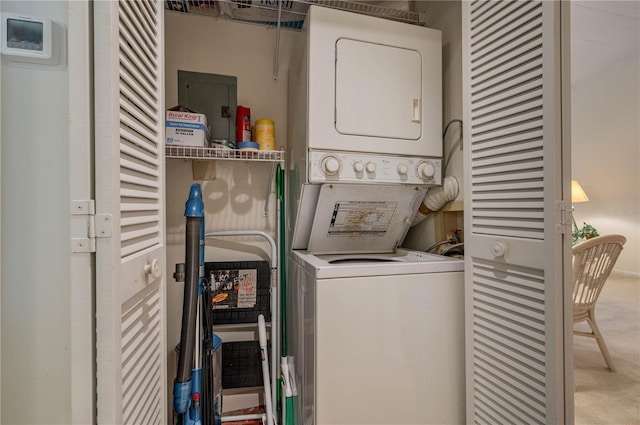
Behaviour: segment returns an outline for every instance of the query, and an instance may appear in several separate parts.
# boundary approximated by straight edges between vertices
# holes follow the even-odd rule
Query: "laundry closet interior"
[[[205,232],[246,231],[265,232],[277,240],[279,229],[275,177],[277,166],[282,167],[291,176],[289,140],[292,112],[289,108],[289,72],[296,60],[296,47],[302,35],[300,30],[261,24],[241,22],[204,10],[199,13],[186,13],[164,10],[165,105],[167,109],[179,104],[179,71],[236,77],[237,104],[250,108],[252,125],[256,120],[269,119],[275,123],[275,151],[248,152],[244,156],[225,155],[223,150],[216,151],[212,159],[193,158],[186,149],[176,146],[166,148],[167,344],[168,365],[167,380],[169,408],[171,413],[173,381],[175,377],[182,314],[183,284],[171,278],[178,263],[185,263],[185,204],[192,183],[200,183],[204,205]],[[443,149],[436,171],[442,177],[455,175],[462,186],[462,151],[456,144],[460,137],[461,126],[454,122],[443,143],[441,136],[446,122],[461,117],[460,86],[451,81],[460,81],[460,39],[459,4],[446,2],[387,2],[369,2],[372,11],[387,19],[395,11],[410,10],[424,22],[420,25],[440,30],[442,44],[441,85],[438,89],[439,112],[436,132]],[[438,214],[431,214],[423,221],[400,233],[401,244],[394,243],[383,251],[396,252],[399,248],[422,252],[444,238],[453,226],[462,226],[461,194]],[[270,262],[270,243],[264,237],[243,235],[206,238],[205,262]],[[223,390],[223,412],[234,411],[265,403],[262,386]],[[259,340],[256,323],[240,323],[217,326],[214,321],[214,332],[225,343]],[[460,285],[456,293],[460,301],[458,317],[452,320],[463,330],[462,261],[454,268]],[[407,207],[417,208],[426,191],[413,196]],[[458,342],[459,351],[455,354],[463,364],[464,350],[463,331]],[[464,400],[463,395],[452,401],[463,416]],[[464,366],[455,375],[455,379],[464,382]],[[288,239],[292,237],[295,224],[287,223]],[[316,347],[334,352],[341,347]],[[387,388],[380,391],[405,391],[400,388]],[[235,109],[230,124],[235,128]],[[421,338],[417,330],[411,338]],[[211,134],[212,139],[225,138]]]

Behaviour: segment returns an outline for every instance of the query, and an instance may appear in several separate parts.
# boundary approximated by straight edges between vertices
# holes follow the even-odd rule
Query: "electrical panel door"
[[[237,104],[237,77],[194,72],[178,71],[178,100],[181,105],[206,115],[212,138],[216,139],[235,140],[235,116]]]

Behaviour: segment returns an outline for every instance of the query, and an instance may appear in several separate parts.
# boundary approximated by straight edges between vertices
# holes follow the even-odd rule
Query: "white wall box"
[[[204,114],[186,111],[180,111],[180,106],[175,106],[166,111],[165,130],[165,139],[167,145],[185,146],[198,146],[203,147],[208,145],[210,137],[207,118]]]
[[[2,57],[9,65],[34,69],[62,70],[66,64],[66,26],[59,22],[43,17],[30,16],[26,14],[3,12],[0,18],[1,26],[0,36]]]

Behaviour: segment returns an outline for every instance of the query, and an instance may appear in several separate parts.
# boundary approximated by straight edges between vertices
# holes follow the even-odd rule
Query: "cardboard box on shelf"
[[[209,130],[206,116],[181,105],[177,105],[166,110],[165,133],[166,141],[166,145],[190,146],[207,147],[211,136]]]

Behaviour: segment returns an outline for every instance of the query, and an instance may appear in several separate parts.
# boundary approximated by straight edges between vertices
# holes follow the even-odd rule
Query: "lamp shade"
[[[586,194],[577,180],[572,180],[571,183],[571,189],[572,203],[577,203],[590,201]]]

